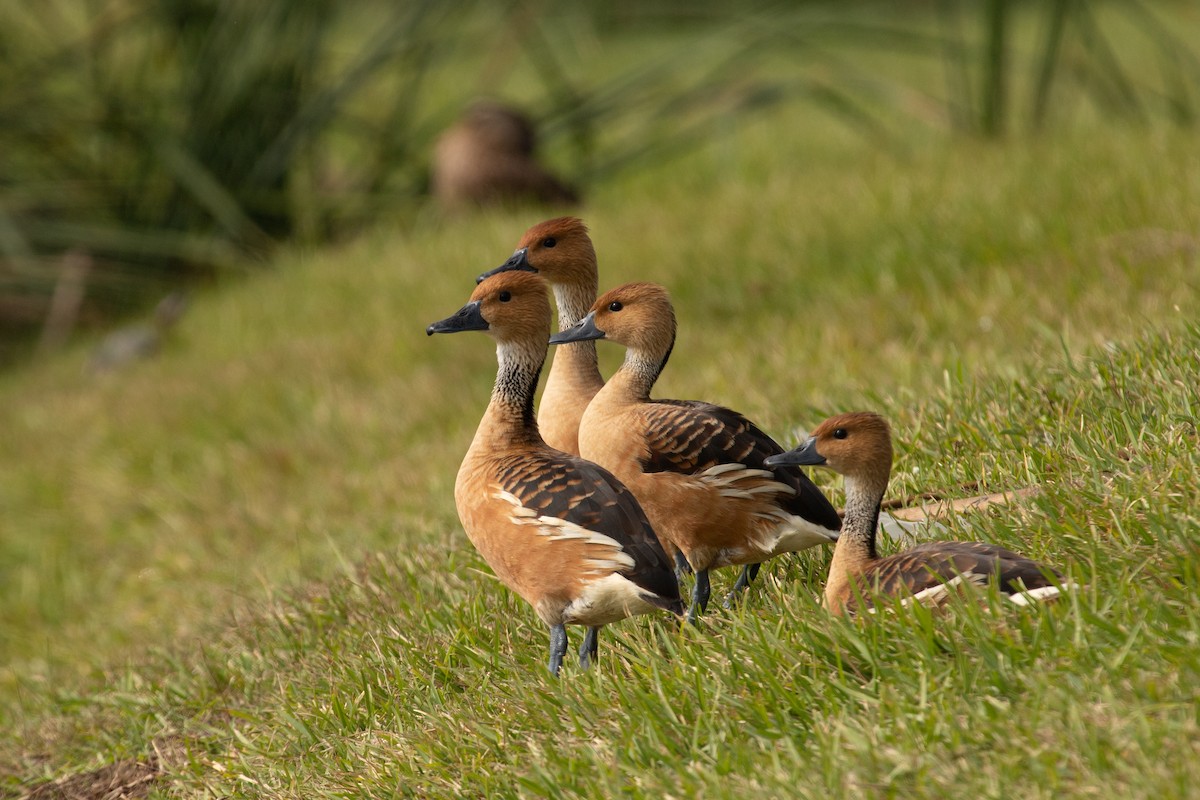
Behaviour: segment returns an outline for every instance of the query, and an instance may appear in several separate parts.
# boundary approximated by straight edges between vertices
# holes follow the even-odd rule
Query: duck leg
[[[737,580],[724,600],[723,605],[726,608],[731,608],[736,601],[740,593],[747,589],[751,582],[755,580],[761,568],[761,563],[746,564]]]
[[[693,624],[698,624],[698,615],[706,610],[711,593],[711,589],[708,569],[697,570],[695,574],[696,578],[691,602],[686,619]]]
[[[676,550],[674,554],[675,568],[675,573],[677,580],[682,581],[684,576],[692,572],[691,566],[681,551]]]
[[[579,651],[579,663],[581,668],[586,669],[595,662],[598,652],[598,633],[601,626],[593,626],[588,628],[584,640],[581,645]]]
[[[548,668],[552,675],[557,676],[568,647],[566,630],[563,624],[551,626],[550,631],[549,662]]]

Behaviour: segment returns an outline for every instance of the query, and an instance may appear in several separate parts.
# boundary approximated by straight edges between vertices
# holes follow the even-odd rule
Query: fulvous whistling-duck
[[[478,280],[506,271],[525,271],[540,274],[552,288],[558,309],[560,331],[573,326],[588,313],[598,291],[597,257],[586,226],[581,219],[570,217],[562,217],[542,222],[528,229],[521,239],[515,252],[503,265],[480,276]],[[579,423],[588,404],[604,383],[598,367],[595,345],[592,341],[582,341],[559,348],[554,357],[538,411],[538,424],[548,445],[570,453],[579,454],[578,435]]]
[[[598,293],[598,266],[596,253],[584,221],[574,217],[561,217],[541,222],[526,231],[513,254],[504,264],[478,277],[477,281],[504,271],[515,270],[539,273],[550,285],[554,293],[559,316],[559,329],[565,331],[575,326],[590,310]],[[571,453],[579,453],[578,435],[580,422],[590,401],[605,384],[598,367],[594,341],[582,340],[560,346],[554,357],[538,411],[538,420],[543,436],[552,447]],[[744,588],[757,574],[759,566],[755,563],[744,568],[737,585]],[[679,576],[691,568],[679,551],[672,548]]]
[[[766,459],[771,466],[808,465],[829,467],[845,477],[846,502],[844,522],[834,553],[825,590],[825,604],[833,614],[852,613],[858,600],[870,604],[869,594],[910,595],[916,601],[934,605],[944,600],[951,586],[998,582],[1000,590],[1022,605],[1028,599],[1046,599],[1058,595],[1061,573],[999,546],[976,542],[929,542],[881,559],[876,553],[876,534],[882,501],[890,477],[892,454],[890,428],[881,416],[867,411],[837,415],[822,422],[799,448]]]
[[[752,580],[760,562],[781,553],[798,551],[836,540],[841,523],[837,513],[820,491],[798,471],[768,468],[764,460],[784,449],[740,413],[702,401],[650,400],[650,392],[673,349],[677,324],[667,290],[655,284],[634,282],[605,293],[577,325],[550,338],[551,344],[607,338],[628,348],[623,365],[591,402],[580,425],[581,454],[612,470],[637,496],[665,546],[679,549],[697,574],[689,615],[692,620],[705,609],[710,595],[709,570],[726,565],[748,565],[730,593],[731,598]]]
[[[493,277],[477,286],[468,303],[453,316],[428,326],[427,334],[484,330],[496,340],[499,369],[490,402],[457,475],[455,497],[458,514],[470,540],[503,583],[531,604],[551,630],[549,670],[556,675],[567,647],[566,624],[586,625],[589,629],[579,653],[583,667],[596,656],[598,627],[658,608],[682,615],[682,600],[669,562],[634,495],[606,470],[577,456],[552,449],[542,440],[533,413],[533,400],[550,333],[550,310],[545,282],[537,276],[513,271]]]

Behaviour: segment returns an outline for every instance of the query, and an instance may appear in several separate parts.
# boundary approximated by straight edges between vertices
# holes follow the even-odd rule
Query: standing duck
[[[505,271],[524,271],[540,274],[552,288],[558,309],[560,331],[571,328],[587,314],[596,297],[598,289],[597,257],[586,226],[582,220],[572,217],[561,217],[542,222],[528,229],[521,239],[515,252],[503,265],[480,276],[477,281]],[[590,401],[604,384],[598,366],[595,345],[592,341],[581,341],[561,348],[555,355],[539,407],[538,420],[544,438],[550,446],[569,453],[579,454],[578,435],[579,423]]]
[[[552,449],[542,440],[533,413],[533,400],[550,333],[550,308],[544,281],[536,275],[515,272],[494,276],[477,286],[468,303],[453,316],[428,326],[427,334],[482,330],[496,340],[499,369],[490,402],[457,475],[454,495],[458,514],[470,540],[503,583],[531,604],[539,617],[550,627],[550,672],[557,674],[567,648],[566,624],[577,624],[589,627],[579,657],[585,668],[597,653],[599,627],[633,615],[664,609],[680,615],[683,609],[676,580],[668,560],[634,495],[606,470],[575,455]]]
[[[694,621],[707,604],[710,593],[709,570],[728,565],[747,565],[730,596],[745,588],[764,559],[835,541],[841,524],[838,514],[818,489],[800,472],[768,467],[764,459],[783,452],[783,448],[742,415],[727,408],[699,401],[652,400],[649,395],[673,348],[677,325],[667,290],[657,284],[633,283],[611,290],[598,299],[578,324],[551,337],[552,344],[600,339],[612,340],[628,348],[622,367],[594,397],[579,426],[581,454],[610,469],[635,492],[665,547],[680,550],[697,575],[688,616]]]
[[[1047,599],[1060,594],[1061,573],[999,546],[976,542],[930,542],[882,559],[876,552],[876,529],[891,470],[892,448],[889,425],[880,415],[868,411],[838,415],[823,421],[799,448],[765,459],[770,466],[808,465],[828,467],[844,476],[846,496],[845,520],[834,553],[825,590],[825,604],[834,615],[852,613],[859,601],[869,603],[869,594],[909,595],[918,602],[937,604],[948,595],[948,588],[959,583],[981,584],[994,581],[1004,593],[1023,604],[1027,598]]]
[[[585,223],[576,217],[560,217],[541,222],[526,230],[513,254],[504,264],[478,277],[477,282],[504,271],[525,271],[540,274],[550,285],[555,296],[561,332],[572,328],[589,313],[598,293],[598,265],[596,253]],[[561,345],[554,357],[538,411],[539,425],[548,444],[566,452],[580,454],[579,433],[580,422],[591,400],[605,384],[599,370],[595,343],[588,339]],[[745,566],[736,586],[743,589],[758,573],[756,564]],[[678,577],[691,568],[680,552],[672,547]]]

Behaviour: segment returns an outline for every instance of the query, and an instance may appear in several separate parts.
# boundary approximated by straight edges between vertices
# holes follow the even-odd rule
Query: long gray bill
[[[477,284],[496,274],[512,270],[517,270],[537,273],[538,270],[531,265],[527,258],[527,248],[521,248],[515,252],[505,263],[498,267],[479,275],[476,280]]]
[[[447,318],[430,324],[426,329],[427,335],[431,336],[436,333],[449,333],[479,330],[488,330],[489,325],[482,315],[479,301],[472,301],[463,306],[458,312]]]
[[[595,323],[595,312],[591,312],[572,327],[554,334],[549,338],[549,344],[559,344],[582,341],[602,339],[606,336],[605,332],[599,329]]]
[[[804,465],[810,466],[826,464],[826,459],[816,450],[816,437],[809,437],[801,446],[789,451],[771,456],[765,459],[764,463],[770,467]]]

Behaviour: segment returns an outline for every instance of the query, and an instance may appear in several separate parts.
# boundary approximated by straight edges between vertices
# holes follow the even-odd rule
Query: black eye
[[[614,301],[608,305],[608,309],[613,312],[620,312],[623,308],[623,304],[619,301]]]
[[[834,430],[833,435],[834,439],[846,439],[848,435],[847,429],[843,428],[838,428]]]
[[[548,248],[552,248],[556,246],[556,239],[553,237],[548,237],[542,241],[542,246]]]
[[[499,293],[498,297],[501,302],[509,302],[512,296],[509,291],[506,290]]]

